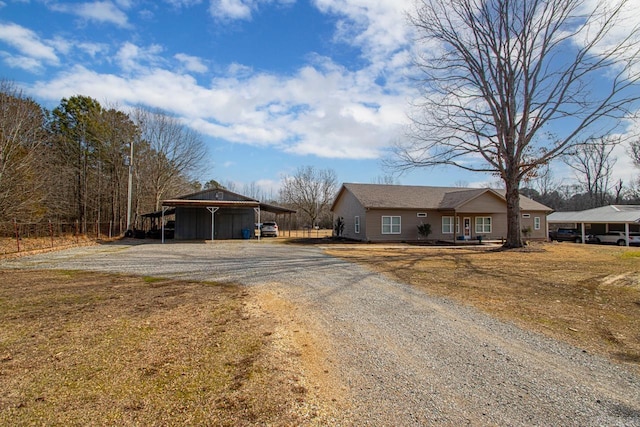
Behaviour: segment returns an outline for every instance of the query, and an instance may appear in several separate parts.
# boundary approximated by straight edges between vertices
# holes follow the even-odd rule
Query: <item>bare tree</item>
[[[244,184],[242,192],[243,195],[252,198],[256,200],[260,200],[264,201],[266,199],[264,190],[254,181],[248,184]]]
[[[389,185],[399,185],[400,183],[398,179],[395,176],[391,175],[382,175],[384,176],[379,176],[375,177],[372,181],[372,183],[376,184]]]
[[[557,190],[557,185],[554,180],[554,175],[549,163],[547,163],[542,165],[534,171],[534,174],[529,174],[524,180],[525,184],[530,188],[538,192],[542,196],[547,195]]]
[[[139,108],[134,111],[133,119],[140,131],[142,141],[148,144],[149,150],[146,151],[146,157],[138,157],[136,161],[138,167],[145,167],[145,174],[138,174],[139,179],[144,180],[143,191],[147,191],[153,196],[154,210],[159,210],[162,198],[170,194],[178,193],[188,187],[188,183],[185,179],[201,169],[206,153],[206,148],[200,134],[186,127],[176,118],[159,111],[150,111]],[[146,165],[139,164],[147,161]]]
[[[611,154],[616,145],[620,142],[619,138],[604,138],[597,141],[581,145],[577,145],[571,155],[565,158],[565,163],[575,171],[577,181],[582,185],[590,200],[590,208],[602,206],[608,203],[607,199],[609,195],[611,174],[617,159],[611,157]]]
[[[312,226],[318,225],[318,220],[320,216],[328,211],[337,190],[337,179],[335,171],[331,169],[318,170],[311,166],[297,168],[298,169],[294,175],[285,177],[280,191],[280,198],[282,203],[292,206],[306,215]]]
[[[622,200],[623,196],[623,193],[625,189],[623,184],[623,180],[619,179],[614,186],[614,204],[620,204]]]
[[[18,88],[11,82],[3,80],[0,83],[0,220],[34,218],[38,211],[42,212],[42,203],[45,196],[42,175],[43,168],[46,164],[42,154],[44,145],[47,141],[47,136],[44,130],[45,115],[41,107],[31,99],[26,98]]]
[[[416,60],[417,69],[423,74],[420,80],[421,98],[417,103],[409,139],[396,145],[392,166],[399,169],[445,165],[452,165],[466,170],[493,174],[500,178],[506,190],[508,229],[505,247],[521,247],[523,243],[520,230],[520,184],[528,174],[567,151],[576,142],[607,134],[617,127],[640,95],[635,84],[638,80],[638,27],[633,27],[616,40],[629,9],[627,0],[616,2],[600,1],[593,10],[586,10],[587,2],[576,0],[420,0],[409,21],[417,31],[423,48]]]
[[[640,168],[640,140],[635,140],[630,143],[630,150],[629,152],[632,158],[633,163],[636,167]]]

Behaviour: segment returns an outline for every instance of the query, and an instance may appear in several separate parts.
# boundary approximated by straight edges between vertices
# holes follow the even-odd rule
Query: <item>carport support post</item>
[[[219,210],[219,207],[207,207],[207,210],[211,212],[211,240],[214,241],[215,219],[215,215],[214,217],[215,212]]]
[[[161,229],[162,241],[161,241],[164,245],[165,239],[165,232],[164,234],[165,226],[164,215],[166,210],[170,208],[163,206],[162,205],[162,210],[161,225],[162,223]]]
[[[260,226],[261,222],[260,218],[261,212],[259,206],[258,208],[254,208],[254,210],[257,214],[258,224],[259,233],[258,234],[258,240],[260,240],[261,234],[261,228]]]
[[[630,245],[630,238],[629,231],[630,233],[629,227],[629,223],[625,223],[625,234],[626,246],[629,247]]]

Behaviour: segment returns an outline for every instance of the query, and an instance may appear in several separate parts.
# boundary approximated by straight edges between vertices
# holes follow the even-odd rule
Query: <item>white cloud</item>
[[[48,44],[40,40],[37,34],[31,30],[16,24],[11,23],[7,24],[0,24],[0,40],[12,46],[21,53],[22,57],[30,58],[33,61],[43,61],[55,65],[59,64],[59,59],[54,48]]]
[[[22,69],[29,72],[34,73],[41,73],[44,69],[40,60],[23,56],[15,56],[7,54],[4,54],[0,52],[0,56],[2,56],[3,60],[9,67],[18,69]]]
[[[164,0],[164,2],[169,4],[175,7],[188,7],[202,3],[202,0]]]
[[[145,70],[147,67],[159,64],[165,61],[160,55],[162,51],[162,47],[158,45],[153,45],[146,47],[140,47],[129,42],[125,42],[118,51],[115,58],[122,70],[128,72]]]
[[[95,1],[75,4],[54,4],[50,6],[52,10],[65,13],[76,15],[88,21],[92,21],[102,23],[110,23],[120,27],[129,27],[127,15],[119,7],[128,8],[132,4],[128,1],[118,1],[119,6],[110,1]]]
[[[84,52],[90,56],[94,58],[99,55],[107,53],[110,49],[109,45],[101,43],[81,42],[75,45],[78,49]]]
[[[190,75],[146,65],[140,58],[151,57],[147,62],[153,62],[158,48],[143,49],[128,43],[118,53],[119,63],[132,75],[125,77],[97,73],[79,65],[50,81],[40,83],[33,88],[37,97],[55,100],[79,93],[124,105],[140,104],[162,109],[180,116],[191,127],[206,135],[232,142],[260,146],[271,146],[286,152],[332,158],[376,158],[406,123],[405,106],[406,92],[399,90],[393,95],[363,77],[367,72],[352,72],[326,61],[319,66],[305,66],[293,75],[285,77],[274,74],[249,72],[243,68],[242,77],[216,77],[206,88]]]
[[[196,73],[204,73],[208,71],[208,67],[204,63],[201,58],[200,58],[182,53],[180,53],[173,56],[182,63],[187,71],[190,71]]]
[[[373,63],[381,60],[386,62],[391,55],[399,49],[404,48],[409,41],[409,28],[406,22],[406,13],[414,4],[413,0],[314,0],[314,4],[322,12],[340,17],[335,34],[337,41],[362,48],[364,56]]]
[[[238,19],[250,19],[252,10],[255,6],[255,2],[250,0],[212,0],[210,8],[210,12],[214,17],[224,19],[229,19],[233,20]]]
[[[296,0],[211,0],[210,8],[209,8],[211,15],[215,18],[223,20],[250,20],[253,12],[257,10],[262,5],[276,4],[279,5],[288,5],[294,3]]]

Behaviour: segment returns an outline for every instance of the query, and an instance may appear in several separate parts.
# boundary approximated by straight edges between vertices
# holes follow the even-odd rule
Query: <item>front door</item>
[[[465,240],[470,240],[471,238],[471,218],[467,217],[466,216],[463,220],[463,235]]]

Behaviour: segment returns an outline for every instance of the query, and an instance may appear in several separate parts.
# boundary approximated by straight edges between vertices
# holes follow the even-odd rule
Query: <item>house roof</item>
[[[611,205],[582,211],[558,212],[554,212],[548,216],[548,223],[640,223],[640,205]]]
[[[449,187],[415,186],[395,185],[366,184],[344,183],[331,209],[333,210],[337,201],[343,192],[347,190],[351,192],[365,208],[374,209],[419,209],[442,210],[455,210],[484,194],[489,193],[505,201],[504,190]],[[549,207],[521,195],[520,209],[530,211],[552,211]]]

